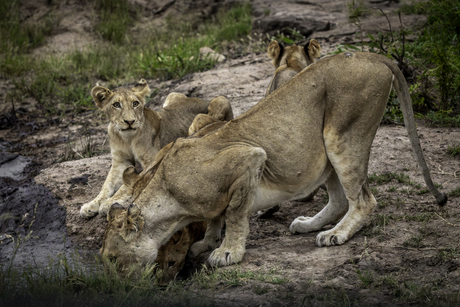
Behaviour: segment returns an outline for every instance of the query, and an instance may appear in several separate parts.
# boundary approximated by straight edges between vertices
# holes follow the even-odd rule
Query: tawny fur
[[[212,252],[208,260],[211,265],[218,266],[230,265],[241,261],[245,252],[245,244],[249,229],[249,217],[252,212],[270,207],[281,202],[306,196],[323,183],[328,187],[329,201],[325,208],[313,217],[299,217],[289,226],[292,233],[316,231],[344,216],[336,226],[317,235],[316,242],[319,247],[343,244],[361,228],[377,204],[367,182],[368,163],[372,142],[384,112],[391,87],[395,88],[400,102],[409,136],[419,165],[428,187],[441,206],[448,198],[434,186],[422,152],[416,131],[409,90],[401,72],[393,62],[384,56],[370,53],[343,53],[324,58],[300,72],[291,80],[239,117],[201,137],[180,139],[169,146],[151,169],[135,181],[134,188],[140,181],[142,188],[138,190],[129,209],[112,208],[100,254],[115,258],[121,263],[151,263],[156,259],[160,246],[167,242],[176,231],[195,221],[208,221],[205,238],[191,246],[194,253],[217,247],[223,220],[226,226],[225,237],[221,245]],[[126,227],[128,220],[137,227]]]
[[[110,199],[123,184],[122,175],[124,170],[138,161],[144,169],[162,147],[180,137],[186,137],[190,126],[197,114],[207,114],[210,109],[221,110],[224,114],[216,112],[213,116],[233,118],[233,114],[229,102],[223,97],[214,99],[211,103],[197,98],[191,98],[179,93],[171,93],[167,98],[165,104],[166,106],[158,111],[151,110],[145,106],[145,97],[151,92],[145,79],[141,79],[135,87],[131,88],[122,87],[112,90],[98,85],[92,89],[92,96],[96,106],[108,116],[110,122],[108,128],[112,158],[112,166],[100,192],[95,199],[83,205],[80,211],[81,217],[90,218],[99,213],[105,215],[112,204],[116,202],[123,203],[117,199]]]

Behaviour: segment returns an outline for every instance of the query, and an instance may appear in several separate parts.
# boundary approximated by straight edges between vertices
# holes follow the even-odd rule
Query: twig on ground
[[[454,224],[451,223],[446,220],[437,213],[434,213],[446,223],[450,226],[456,227],[460,227],[460,225]]]
[[[440,164],[438,167],[439,172],[431,172],[435,174],[446,175],[450,175],[454,177],[455,178],[457,178],[456,173],[460,171],[454,171],[453,173],[449,173],[442,170]]]
[[[73,148],[72,149],[73,151],[83,159],[84,157],[78,152]]]

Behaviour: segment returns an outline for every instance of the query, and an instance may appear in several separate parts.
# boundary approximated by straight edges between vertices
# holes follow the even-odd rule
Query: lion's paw
[[[212,252],[208,259],[209,264],[212,266],[217,267],[230,265],[235,264],[241,261],[243,257],[244,253],[244,249],[239,250],[235,250],[227,249],[220,247]]]
[[[206,243],[204,239],[197,242],[196,242],[191,246],[189,251],[191,256],[194,258],[201,254],[202,253],[215,248],[217,246],[215,245],[213,246],[207,242]]]
[[[99,202],[94,200],[90,202],[83,205],[80,210],[80,216],[87,219],[91,218],[98,214],[99,208]]]
[[[321,247],[325,246],[340,245],[346,242],[347,240],[346,236],[342,235],[331,229],[331,230],[320,232],[317,236],[316,240],[317,246]]]
[[[311,223],[313,219],[314,218],[310,217],[298,216],[291,224],[289,230],[292,233],[306,233],[318,230],[318,229],[314,227]]]
[[[108,212],[109,211],[112,204],[112,202],[110,201],[105,201],[100,204],[98,212],[100,216],[107,216]]]

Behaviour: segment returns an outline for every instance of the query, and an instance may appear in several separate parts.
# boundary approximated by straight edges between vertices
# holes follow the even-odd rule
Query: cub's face
[[[149,94],[150,90],[147,83],[144,79],[142,79],[131,89],[123,87],[118,88],[112,91],[102,86],[97,86],[92,89],[92,96],[96,106],[102,110],[108,115],[110,122],[114,127],[117,132],[123,136],[129,136],[135,134],[138,130],[142,128],[144,121],[144,112],[145,96]]]

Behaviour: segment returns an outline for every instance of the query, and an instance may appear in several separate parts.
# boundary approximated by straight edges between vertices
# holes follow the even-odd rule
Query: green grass
[[[360,231],[362,235],[366,236],[371,237],[382,234],[385,230],[385,227],[394,221],[400,219],[390,214],[391,215],[382,214],[384,215],[377,214],[372,216],[369,223],[364,227]]]
[[[358,269],[356,271],[358,275],[359,280],[360,280],[364,287],[369,287],[374,281],[374,277],[372,271],[366,270],[367,271],[362,271]]]
[[[451,197],[459,197],[460,195],[460,187],[457,188],[452,190],[447,194]]]
[[[0,16],[2,16],[0,23],[0,54],[8,53],[10,55],[16,55],[27,52],[43,43],[47,35],[51,33],[53,28],[57,26],[60,22],[59,18],[53,15],[51,11],[43,16],[34,23],[28,22],[23,22],[20,20],[21,6],[21,1],[17,0],[13,0],[9,1],[0,1]]]
[[[393,181],[400,183],[407,184],[411,184],[409,176],[407,174],[399,173],[384,173],[379,175],[377,174],[373,174],[368,177],[370,183],[374,183],[380,185],[389,183]]]
[[[449,155],[454,156],[458,156],[456,155],[460,154],[460,143],[455,143],[457,144],[452,144],[448,146],[447,150],[446,150]]]
[[[34,38],[50,34],[49,25],[56,21],[51,15],[40,22],[43,26],[34,25],[34,31],[41,31],[39,36],[36,32],[31,35],[19,19],[20,1],[0,3],[0,13],[10,16],[8,21],[0,21],[1,40],[0,59],[0,75],[13,80],[15,88],[9,91],[8,96],[12,101],[19,101],[25,97],[32,97],[37,101],[46,115],[60,115],[80,113],[95,108],[89,91],[99,79],[113,85],[119,85],[133,82],[141,78],[158,78],[163,80],[180,78],[190,73],[211,69],[216,63],[214,59],[200,57],[199,48],[207,46],[219,51],[221,45],[241,39],[249,34],[251,29],[251,5],[241,4],[220,13],[212,20],[202,21],[184,17],[180,19],[168,18],[166,27],[147,30],[142,35],[136,38],[131,34],[131,27],[138,14],[130,12],[128,0],[97,0],[94,5],[100,21],[94,30],[106,40],[83,51],[76,51],[66,54],[41,58],[33,58],[28,52],[44,42]],[[30,41],[29,36],[35,39]]]
[[[193,299],[197,306],[207,306],[213,304],[208,300],[193,298],[193,294],[181,291],[179,296],[172,290],[164,290],[156,285],[156,277],[153,273],[153,267],[144,268],[136,277],[132,274],[126,277],[121,277],[117,274],[115,266],[110,263],[103,267],[100,261],[94,263],[93,267],[88,267],[88,264],[83,265],[83,260],[76,254],[70,257],[61,256],[55,260],[51,260],[46,267],[38,267],[34,265],[27,265],[20,270],[12,269],[8,270],[2,265],[0,269],[0,295],[2,299],[2,304],[12,306],[16,304],[33,306],[41,304],[55,306],[63,306],[67,305],[74,306],[80,305],[87,306],[99,306],[103,305],[112,306],[133,306],[138,305],[161,306],[170,305],[174,303],[191,301]]]
[[[435,127],[460,127],[460,115],[456,115],[454,114],[450,111],[445,111],[439,110],[441,111],[430,111],[425,115],[425,119],[427,120],[429,125]]]
[[[407,221],[425,222],[432,220],[434,217],[435,219],[435,215],[431,213],[422,213],[424,214],[411,215],[407,215],[403,218]]]
[[[445,261],[451,260],[454,259],[460,259],[460,250],[457,246],[457,248],[446,248],[439,251],[439,257],[440,257]]]
[[[205,269],[195,273],[190,279],[191,283],[196,284],[199,288],[206,289],[213,289],[220,285],[224,287],[232,287],[241,286],[247,283],[251,280],[271,284],[284,284],[290,281],[279,272],[275,269],[269,270],[268,272],[260,271],[256,272],[252,271],[245,271],[238,267],[230,267],[228,268],[216,268],[211,270]]]
[[[425,244],[423,243],[424,235],[421,235],[417,236],[412,236],[402,244],[407,247],[417,248],[421,248],[425,247]]]
[[[407,174],[401,173],[385,173],[381,174],[372,174],[368,176],[369,182],[374,184],[381,185],[392,183],[399,183],[411,186],[413,188],[404,188],[400,189],[401,193],[422,195],[423,194],[429,193],[428,188],[422,186],[421,184],[413,182]],[[394,186],[390,186],[387,190],[389,192],[394,192],[398,190],[398,187]],[[435,183],[435,187],[442,188],[442,185]],[[374,190],[372,187],[371,189],[373,192]]]

